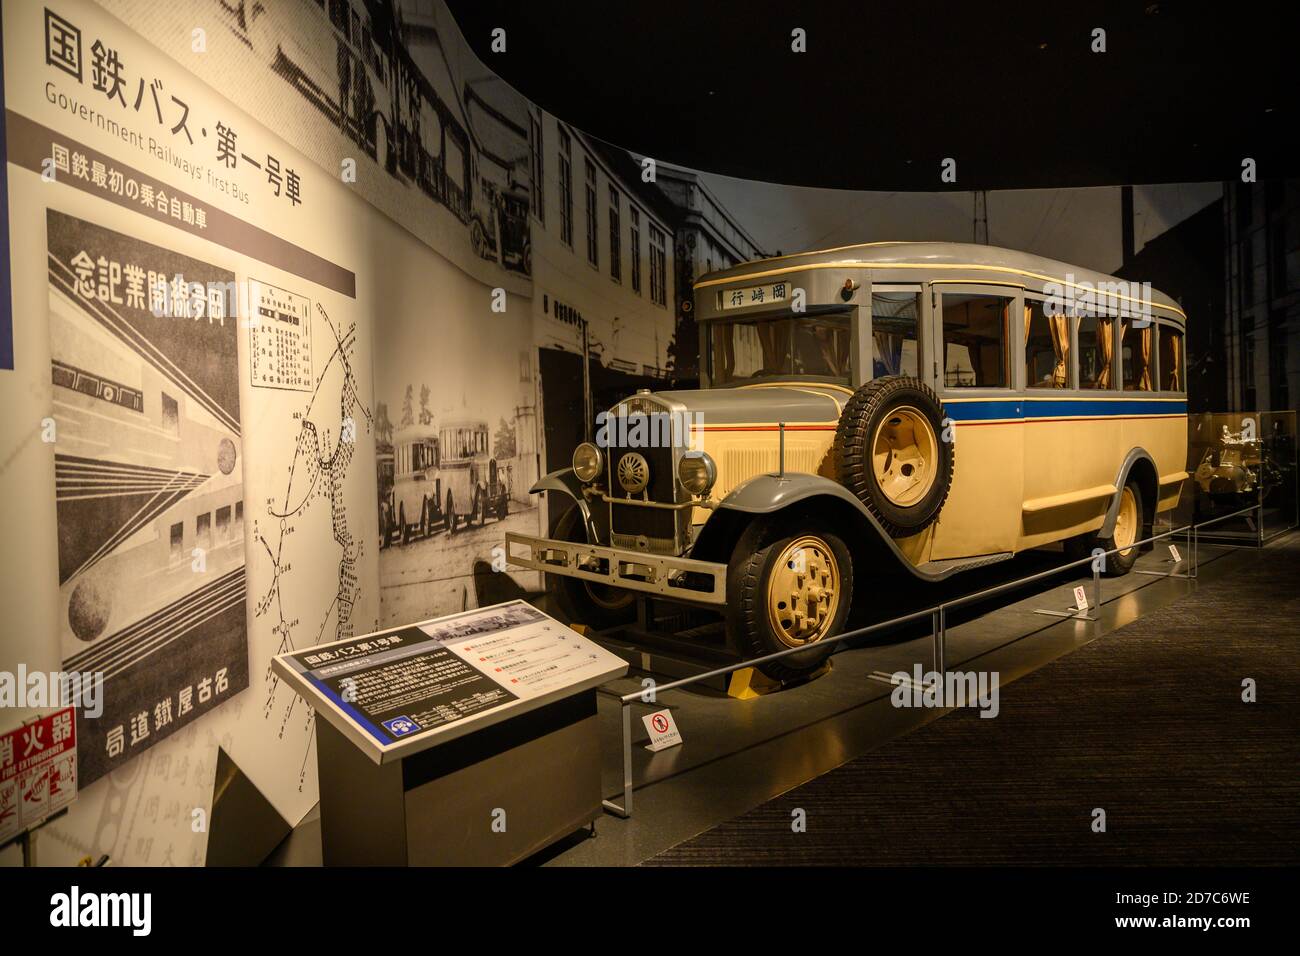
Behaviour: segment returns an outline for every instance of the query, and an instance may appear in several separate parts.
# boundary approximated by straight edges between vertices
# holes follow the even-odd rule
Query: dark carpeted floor
[[[972,709],[955,712],[647,861],[647,865],[832,865],[965,864],[1262,865],[1300,862],[1300,544],[1300,534],[1247,560],[1232,574],[1001,689],[1001,715],[981,720]],[[807,832],[792,832],[792,810],[806,811]],[[1244,678],[1257,683],[1257,703],[1242,702]],[[1106,833],[1092,832],[1094,807],[1106,812]]]

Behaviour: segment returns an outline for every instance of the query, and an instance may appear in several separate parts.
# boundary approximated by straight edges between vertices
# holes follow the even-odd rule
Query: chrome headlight
[[[575,475],[584,483],[593,481],[598,478],[603,468],[604,458],[602,451],[599,447],[589,442],[583,442],[575,448],[572,458],[572,465]]]
[[[684,453],[678,465],[678,477],[680,482],[687,491],[696,496],[706,495],[716,482],[716,467],[712,458],[706,452],[693,450]]]

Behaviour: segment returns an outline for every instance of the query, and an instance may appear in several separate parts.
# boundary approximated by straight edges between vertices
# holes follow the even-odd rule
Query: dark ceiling
[[[478,57],[526,96],[557,116],[602,139],[667,161],[732,176],[810,186],[913,190],[1020,188],[1237,179],[1245,157],[1256,159],[1259,179],[1295,176],[1300,164],[1285,135],[1297,125],[1297,5],[1220,4],[1215,7],[1166,2],[1084,3],[813,3],[609,0],[605,3],[448,0],[453,13]],[[506,53],[491,53],[491,30],[506,29]],[[791,30],[806,30],[807,53],[791,52]],[[956,159],[956,184],[940,181],[941,162]],[[1093,29],[1106,29],[1106,53],[1091,52]]]

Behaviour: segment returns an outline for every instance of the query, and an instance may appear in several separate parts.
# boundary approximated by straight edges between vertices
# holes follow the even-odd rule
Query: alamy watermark
[[[1044,286],[1044,311],[1049,315],[1062,315],[1077,317],[1122,315],[1134,317],[1144,324],[1149,323],[1152,315],[1152,286],[1150,282],[1132,282],[1121,280],[1094,282],[1077,279],[1073,273],[1067,273],[1063,282],[1048,281]]]
[[[916,663],[910,676],[906,671],[895,671],[890,678],[895,687],[891,694],[891,703],[898,708],[948,708],[971,707],[980,709],[980,718],[995,718],[1000,711],[999,694],[1000,675],[996,672],[977,672],[945,671],[942,675],[935,671],[923,672],[921,664]]]
[[[100,672],[52,671],[28,670],[25,664],[20,663],[16,672],[0,671],[0,707],[28,708],[73,707],[79,708],[85,718],[92,719],[102,716],[104,674]]]
[[[601,448],[683,448],[695,450],[698,433],[704,426],[704,414],[699,412],[671,411],[655,413],[620,413],[601,412],[597,414],[595,442]]]

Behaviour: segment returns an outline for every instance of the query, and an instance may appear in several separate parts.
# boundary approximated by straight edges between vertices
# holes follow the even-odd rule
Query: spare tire
[[[944,440],[944,410],[933,390],[914,377],[887,376],[862,385],[844,406],[839,420],[833,452],[838,480],[855,494],[892,537],[903,537],[920,532],[937,518],[951,487],[955,457],[954,442]]]

